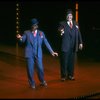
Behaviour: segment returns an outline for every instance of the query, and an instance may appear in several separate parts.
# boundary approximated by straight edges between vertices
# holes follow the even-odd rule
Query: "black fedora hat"
[[[35,18],[34,17],[31,21],[31,25],[34,26],[32,25],[37,25],[39,23],[37,19]]]
[[[67,17],[70,13],[71,14],[73,15],[73,11],[70,9],[68,9],[67,12]]]

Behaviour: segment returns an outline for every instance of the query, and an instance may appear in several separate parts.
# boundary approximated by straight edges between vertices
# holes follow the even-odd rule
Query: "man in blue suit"
[[[61,81],[65,81],[67,79],[73,80],[75,79],[74,76],[74,66],[75,54],[78,50],[78,48],[81,49],[83,48],[82,38],[81,35],[78,25],[73,19],[73,13],[71,9],[70,8],[67,12],[66,18],[67,19],[61,22],[60,23],[58,30],[59,30],[61,34],[60,34],[62,39],[61,40],[61,51],[60,55],[61,53],[60,57],[61,71],[60,69],[61,73]]]
[[[35,18],[34,17],[31,21],[32,25],[31,30],[26,30],[23,35],[22,37],[19,33],[17,36],[17,37],[21,42],[25,43],[25,57],[27,61],[27,72],[29,84],[34,90],[36,86],[34,79],[34,64],[36,63],[37,67],[38,79],[39,77],[40,85],[43,86],[47,86],[47,84],[45,80],[44,79],[44,71],[42,61],[42,44],[44,43],[52,55],[55,56],[55,55],[58,56],[58,53],[54,52],[46,38],[44,32],[40,31],[38,28],[38,23],[39,23],[37,19]]]

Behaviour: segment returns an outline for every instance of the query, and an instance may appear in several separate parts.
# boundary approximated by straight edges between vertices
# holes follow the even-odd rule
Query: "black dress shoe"
[[[35,89],[37,87],[34,85],[30,85],[30,88]]]
[[[42,83],[41,81],[40,86],[44,86],[47,87],[47,85],[46,81],[43,82]]]
[[[37,88],[33,85],[33,86],[30,87],[33,89]]]
[[[65,78],[61,78],[61,80],[63,83],[66,79]]]
[[[68,79],[70,80],[74,80],[76,79],[72,76],[68,76]]]

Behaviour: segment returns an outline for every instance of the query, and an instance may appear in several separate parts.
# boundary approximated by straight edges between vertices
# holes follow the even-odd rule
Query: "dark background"
[[[32,18],[37,18],[39,21],[39,28],[43,31],[44,31],[47,38],[49,42],[54,50],[58,51],[59,43],[59,37],[57,29],[58,25],[60,21],[65,20],[66,16],[66,13],[67,9],[71,8],[75,15],[75,1],[69,1],[71,2],[64,0],[66,1],[60,0],[62,1],[45,1],[39,0],[41,1],[23,1],[17,2],[21,5],[19,5],[20,11],[19,13],[20,19],[19,18],[20,24],[20,34],[23,34],[24,30],[30,29],[30,22]],[[82,52],[81,50],[81,56],[84,57],[88,57],[93,58],[96,60],[100,60],[100,24],[99,26],[100,20],[100,1],[77,1],[79,4],[79,21],[80,29],[83,39],[84,44],[84,48]],[[15,45],[17,41],[16,40],[16,1],[0,1],[0,43],[2,44],[11,45]],[[75,20],[75,16],[74,14],[74,18]],[[79,54],[80,56],[80,51]]]

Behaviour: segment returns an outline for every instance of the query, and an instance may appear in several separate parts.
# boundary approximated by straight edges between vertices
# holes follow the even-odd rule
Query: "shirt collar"
[[[35,32],[37,35],[37,30],[33,31],[31,32],[34,33]]]

